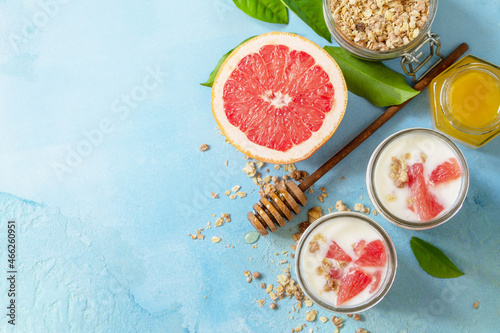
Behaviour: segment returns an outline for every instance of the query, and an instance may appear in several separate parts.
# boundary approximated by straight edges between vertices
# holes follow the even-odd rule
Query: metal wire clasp
[[[406,75],[412,76],[413,82],[415,83],[417,82],[443,60],[443,55],[439,53],[441,47],[440,38],[437,34],[428,31],[427,35],[419,45],[412,51],[408,53],[404,53],[401,60],[401,65],[403,70]],[[434,55],[438,55],[439,59],[417,79],[416,74]],[[419,50],[428,43],[430,47],[430,53],[425,59],[421,60],[420,59],[424,53]],[[414,64],[419,65],[414,69]],[[434,51],[434,46],[436,48]]]

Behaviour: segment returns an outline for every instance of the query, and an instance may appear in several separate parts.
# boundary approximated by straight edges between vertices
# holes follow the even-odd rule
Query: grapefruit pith
[[[308,158],[333,135],[343,118],[347,102],[347,87],[340,68],[332,57],[316,44],[299,35],[281,32],[270,32],[256,37],[244,43],[234,50],[220,68],[212,88],[212,111],[219,127],[230,143],[246,155],[261,161],[280,164],[292,163]]]

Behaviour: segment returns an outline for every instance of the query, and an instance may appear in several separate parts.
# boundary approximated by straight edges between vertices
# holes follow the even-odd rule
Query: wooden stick
[[[400,110],[414,98],[412,98],[399,105],[390,107],[378,118],[350,142],[312,174],[305,179],[299,186],[301,190],[305,192],[310,187],[318,180],[353,151],[390,119]],[[436,67],[423,77],[420,81],[415,84],[414,89],[418,91],[424,90],[436,76],[452,65],[456,61],[468,50],[468,46],[466,43],[462,43],[447,57],[440,62]]]

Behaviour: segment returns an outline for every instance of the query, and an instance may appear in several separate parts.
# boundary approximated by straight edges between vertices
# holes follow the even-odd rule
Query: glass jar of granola
[[[404,72],[416,81],[416,72],[422,68],[436,54],[440,59],[436,64],[444,57],[439,53],[440,45],[439,36],[430,31],[437,9],[438,0],[323,0],[323,9],[326,23],[332,36],[339,45],[354,55],[367,60],[382,61],[402,57],[401,64]],[[431,52],[422,60],[421,48],[428,44]]]

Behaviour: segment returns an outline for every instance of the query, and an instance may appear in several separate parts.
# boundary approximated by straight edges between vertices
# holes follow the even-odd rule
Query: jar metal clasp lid
[[[428,31],[427,35],[417,47],[410,52],[404,53],[401,60],[401,66],[405,74],[412,77],[414,83],[418,82],[419,80],[429,72],[436,66],[444,59],[443,55],[439,52],[441,47],[440,38],[437,34]],[[434,55],[438,56],[440,58],[417,79],[416,73],[428,62],[432,59]],[[430,52],[426,58],[422,60],[420,59],[424,53],[419,50],[427,44],[429,44]],[[415,69],[413,65],[417,65]]]

